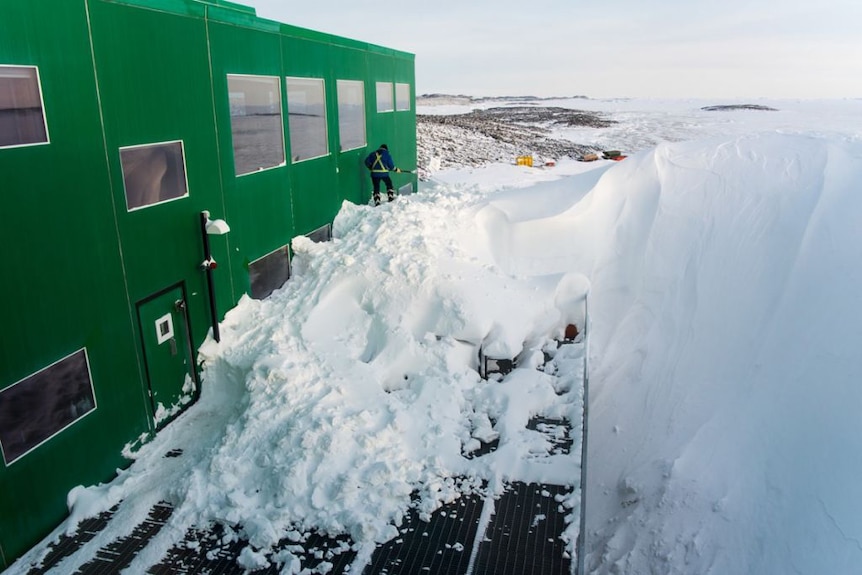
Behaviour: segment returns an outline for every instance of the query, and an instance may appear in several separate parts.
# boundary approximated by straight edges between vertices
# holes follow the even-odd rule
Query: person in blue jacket
[[[388,172],[402,173],[401,169],[396,167],[386,144],[381,144],[377,150],[368,155],[365,161],[365,165],[369,168],[371,174],[374,204],[379,206],[380,202],[380,186],[381,182],[385,184],[387,192],[387,198],[389,202],[393,201],[395,197],[395,193],[392,181]]]

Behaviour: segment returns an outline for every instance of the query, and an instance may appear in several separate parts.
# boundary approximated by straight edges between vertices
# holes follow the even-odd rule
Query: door
[[[197,387],[191,349],[184,291],[181,285],[169,289],[138,303],[138,315],[150,395],[156,428],[160,429],[195,399]]]

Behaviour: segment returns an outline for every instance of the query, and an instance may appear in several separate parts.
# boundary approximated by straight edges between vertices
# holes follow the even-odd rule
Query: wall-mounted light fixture
[[[205,230],[208,235],[223,235],[230,232],[230,226],[222,219],[213,220],[209,219],[210,215],[208,211],[203,212],[206,218]]]

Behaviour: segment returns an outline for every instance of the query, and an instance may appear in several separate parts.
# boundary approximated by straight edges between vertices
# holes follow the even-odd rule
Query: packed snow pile
[[[411,493],[419,490],[420,507],[428,512],[457,496],[464,478],[498,484],[509,478],[569,482],[578,471],[569,461],[529,469],[524,458],[536,439],[492,428],[490,420],[525,421],[534,413],[562,416],[580,407],[559,400],[550,378],[537,371],[545,347],[562,331],[570,310],[557,307],[553,294],[561,289],[557,280],[539,287],[529,279],[504,278],[467,238],[476,221],[460,195],[456,204],[444,189],[381,209],[345,204],[335,221],[333,242],[315,243],[302,237],[294,239],[294,277],[282,290],[264,302],[245,300],[224,321],[222,343],[202,350],[206,358],[205,378],[213,385],[245,386],[243,411],[216,452],[201,490],[208,505],[217,500],[216,509],[199,508],[223,522],[240,523],[256,548],[273,546],[287,529],[319,529],[331,533],[348,532],[359,543],[384,541],[396,535],[395,527],[411,502]],[[480,380],[476,369],[479,346],[524,357],[525,372],[514,389]],[[487,435],[505,433],[499,452],[471,462],[464,458],[465,446]]]
[[[249,544],[240,561],[248,569],[275,563],[298,566],[295,557],[269,553],[279,541],[313,531],[350,536],[362,562],[380,542],[392,539],[410,507],[425,515],[465,493],[496,494],[510,481],[579,486],[579,434],[570,454],[558,455],[543,433],[526,428],[528,420],[537,415],[580,423],[582,407],[583,346],[555,359],[565,370],[557,375],[540,371],[569,322],[583,322],[587,280],[571,273],[538,278],[509,276],[495,264],[487,249],[495,238],[476,234],[487,199],[483,190],[439,186],[376,208],[345,203],[334,222],[333,241],[318,244],[302,236],[293,239],[293,275],[283,288],[261,302],[245,297],[221,324],[221,343],[209,340],[200,351],[204,366],[201,400],[130,457],[137,461],[110,485],[75,490],[69,499],[74,513],[67,530],[79,519],[122,503],[112,520],[112,529],[90,543],[93,549],[107,537],[125,537],[154,504],[164,500],[175,508],[167,524],[129,567],[139,573],[157,562],[189,528],[217,522]],[[518,358],[518,368],[501,382],[481,379],[477,371],[479,348],[503,358]],[[574,517],[564,536],[570,555],[575,548],[580,489],[559,502]],[[473,459],[468,457],[482,442],[499,439],[498,450]],[[59,566],[73,572],[90,558],[83,551]]]

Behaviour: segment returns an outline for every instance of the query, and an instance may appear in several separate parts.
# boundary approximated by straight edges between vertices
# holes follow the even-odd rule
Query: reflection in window
[[[188,196],[182,141],[171,142],[121,148],[120,153],[126,195],[127,209],[131,210]]]
[[[288,246],[284,246],[250,263],[248,268],[250,279],[251,297],[255,299],[263,299],[282,286],[290,277],[290,262]]]
[[[48,143],[48,135],[44,114],[37,68],[28,66],[0,66],[0,147],[4,147]]]
[[[227,75],[228,85],[231,127],[235,169],[236,176],[278,166],[284,164],[285,157],[281,105],[280,79],[276,77],[233,75]]]
[[[411,109],[410,102],[410,85],[405,83],[395,83],[396,105],[396,111],[408,111]]]
[[[327,128],[324,83],[322,79],[288,77],[286,80],[287,84],[288,116],[290,139],[291,157],[294,162],[322,156],[328,154]]]
[[[338,117],[340,145],[343,151],[366,146],[365,106],[364,99],[364,81],[337,80]]]
[[[95,409],[96,405],[86,353],[83,349],[0,391],[0,443],[6,465],[10,464]]]
[[[391,82],[377,82],[376,85],[377,112],[386,112],[393,111],[394,107],[393,102],[393,86]]]
[[[331,224],[326,224],[305,235],[314,242],[317,243],[330,241],[332,238],[332,228]]]

